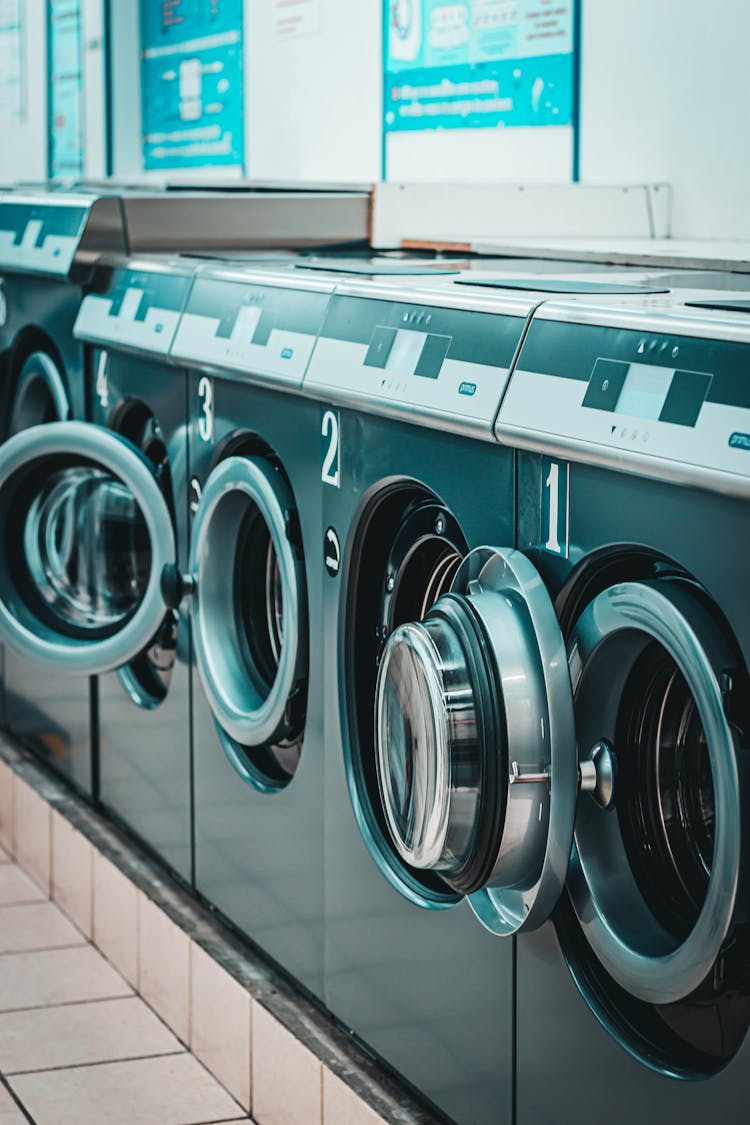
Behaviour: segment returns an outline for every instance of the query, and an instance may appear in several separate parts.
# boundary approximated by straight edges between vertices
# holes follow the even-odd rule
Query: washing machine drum
[[[274,788],[287,782],[297,766],[305,713],[307,665],[307,597],[299,521],[291,489],[278,464],[264,456],[232,456],[219,463],[206,482],[193,525],[190,569],[196,585],[192,605],[193,637],[198,668],[207,698],[234,765],[261,785]]]
[[[467,896],[483,923],[503,936],[542,923],[557,900],[567,872],[578,783],[578,773],[572,702],[565,648],[554,609],[533,564],[519,552],[481,548],[471,552],[459,567],[450,592],[440,597],[422,621],[400,625],[388,639],[379,668],[376,697],[376,756],[381,802],[392,843],[401,859],[412,867],[437,872],[451,888]]]

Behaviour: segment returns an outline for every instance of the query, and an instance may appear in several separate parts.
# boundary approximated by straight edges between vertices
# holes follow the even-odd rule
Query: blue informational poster
[[[384,0],[386,40],[384,95],[384,122],[385,132],[525,126],[570,126],[573,122],[575,73],[574,68],[574,36],[575,0]]]
[[[225,166],[244,167],[242,0],[141,0],[141,95],[144,165],[147,170]]]
[[[49,76],[49,172],[51,177],[66,179],[81,176],[84,170],[82,35],[80,0],[49,0],[49,37],[48,42]]]

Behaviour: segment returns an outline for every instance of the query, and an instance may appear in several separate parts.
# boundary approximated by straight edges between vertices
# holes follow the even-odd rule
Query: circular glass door
[[[460,565],[449,592],[440,596],[421,621],[402,623],[388,638],[379,668],[376,697],[376,748],[379,789],[386,822],[396,852],[409,867],[435,872],[459,894],[466,895],[482,923],[502,936],[541,924],[557,900],[567,872],[579,778],[570,685],[563,641],[552,604],[532,563],[518,551],[481,548],[471,552]]]
[[[741,789],[738,765],[738,730],[729,719],[727,697],[739,660],[705,598],[684,579],[663,579],[615,584],[596,595],[579,616],[570,636],[569,655],[580,751],[596,746],[609,746],[614,764],[614,801],[606,811],[582,799],[578,809],[569,884],[570,897],[586,942],[611,978],[631,996],[660,1006],[680,1001],[698,989],[712,973],[734,926],[739,883],[742,828]]]
[[[163,568],[175,562],[175,542],[171,519],[150,464],[130,443],[101,427],[75,422],[54,422],[22,430],[0,448],[0,638],[21,655],[43,668],[93,674],[117,668],[138,653],[155,633],[166,612],[160,588]]]
[[[308,645],[306,584],[299,521],[291,489],[277,462],[267,456],[228,456],[208,476],[193,525],[190,569],[196,585],[191,608],[196,659],[203,686],[226,753],[240,775],[264,791],[274,792],[287,786],[299,764],[306,711]]]

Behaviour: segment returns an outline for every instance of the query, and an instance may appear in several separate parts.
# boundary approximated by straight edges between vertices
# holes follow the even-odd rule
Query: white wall
[[[35,181],[46,178],[48,163],[47,140],[47,71],[46,0],[24,0],[25,102],[22,120],[16,123],[0,122],[0,182]]]
[[[750,88],[747,81],[750,58],[750,1],[741,0],[584,0],[581,144],[581,179],[599,182],[665,180],[673,184],[673,234],[677,237],[750,237]]]
[[[293,179],[366,182],[379,178],[381,161],[382,67],[381,38],[382,0],[314,0],[308,5],[314,31],[288,38],[277,33],[276,16],[284,8],[275,0],[245,0],[246,87],[246,155],[248,176],[259,179]]]

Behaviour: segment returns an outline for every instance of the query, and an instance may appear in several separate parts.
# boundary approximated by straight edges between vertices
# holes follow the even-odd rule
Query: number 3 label
[[[322,460],[321,479],[323,483],[338,488],[340,484],[340,414],[336,411],[329,409],[322,411],[321,425],[322,447]]]
[[[200,380],[198,386],[198,394],[200,414],[198,421],[198,432],[202,442],[209,443],[213,440],[214,432],[214,391],[212,379],[204,375]]]
[[[564,558],[568,557],[569,545],[569,464],[545,458],[542,464],[541,531],[542,547],[546,551]]]

